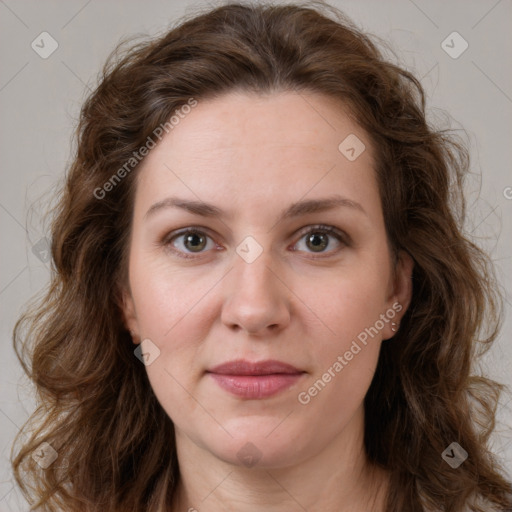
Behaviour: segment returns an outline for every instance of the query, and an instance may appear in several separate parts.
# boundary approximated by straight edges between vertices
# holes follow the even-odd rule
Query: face
[[[274,93],[266,97],[232,92],[214,100],[200,101],[148,154],[138,172],[129,255],[129,286],[125,291],[123,309],[125,320],[137,343],[144,339],[141,352],[149,354],[145,368],[156,397],[175,425],[177,444],[186,443],[225,461],[241,465],[247,456],[265,467],[285,466],[305,460],[355,429],[360,433],[364,398],[375,371],[381,343],[394,335],[392,322],[398,324],[410,301],[411,260],[402,257],[394,270],[388,245],[371,148],[367,135],[334,100],[317,94]]]

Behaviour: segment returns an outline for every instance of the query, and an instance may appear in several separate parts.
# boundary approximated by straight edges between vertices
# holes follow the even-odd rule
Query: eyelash
[[[172,247],[172,242],[179,237],[191,233],[205,235],[209,238],[211,238],[204,230],[204,228],[194,226],[190,226],[177,232],[173,232],[164,237],[160,243],[163,246],[168,249],[179,257],[186,259],[197,259],[204,253],[196,253],[198,256],[191,256]],[[344,246],[350,246],[350,237],[340,230],[332,226],[320,224],[309,227],[304,231],[303,229],[299,234],[299,241],[306,235],[312,233],[320,233],[330,235],[334,237]],[[312,256],[312,259],[320,259],[328,257],[320,255],[318,256]],[[327,254],[328,254],[333,251],[328,251]],[[321,255],[325,253],[317,253]]]

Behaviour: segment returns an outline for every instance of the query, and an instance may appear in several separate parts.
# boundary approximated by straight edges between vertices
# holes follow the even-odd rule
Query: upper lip
[[[230,361],[211,368],[208,372],[212,373],[228,375],[256,376],[259,375],[284,374],[293,374],[302,373],[302,371],[291,365],[277,360],[266,360],[258,362],[253,362],[241,359]]]

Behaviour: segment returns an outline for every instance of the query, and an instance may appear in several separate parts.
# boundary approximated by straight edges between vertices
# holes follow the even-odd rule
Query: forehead
[[[269,207],[269,201],[289,197],[292,202],[308,193],[321,194],[336,192],[352,194],[354,200],[375,200],[376,188],[373,169],[372,148],[366,134],[352,118],[342,103],[320,94],[288,92],[259,95],[252,93],[234,92],[212,99],[198,102],[146,157],[139,170],[137,195],[156,201],[165,198],[167,193],[178,191],[192,199],[218,200],[225,203],[227,197],[247,208],[262,202]],[[350,160],[345,153],[347,144],[358,152],[365,148],[355,160]]]

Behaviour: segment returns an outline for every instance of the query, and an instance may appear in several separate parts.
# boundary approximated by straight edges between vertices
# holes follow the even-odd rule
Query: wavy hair
[[[464,231],[465,201],[462,188],[470,165],[466,145],[447,130],[435,129],[427,123],[425,94],[419,81],[408,71],[390,61],[376,43],[336,9],[321,2],[287,5],[229,3],[185,19],[164,34],[135,44],[121,43],[107,60],[97,87],[84,102],[76,133],[76,149],[52,217],[51,234],[52,274],[47,290],[27,308],[14,327],[13,345],[24,370],[36,387],[38,406],[17,436],[10,456],[16,480],[32,508],[45,511],[134,512],[170,509],[179,476],[172,423],[152,392],[144,366],[134,355],[132,341],[122,321],[119,292],[127,281],[127,253],[138,165],[99,199],[98,191],[141,148],[157,127],[169,121],[174,112],[193,98],[200,101],[236,90],[264,93],[286,91],[319,93],[343,102],[372,142],[387,234],[394,254],[404,249],[414,260],[412,301],[397,334],[383,345],[375,375],[365,399],[365,448],[370,460],[391,473],[385,512],[440,510],[447,512],[478,511],[510,506],[511,483],[488,446],[503,385],[474,373],[474,364],[498,335],[501,322],[502,300],[490,259]],[[455,470],[440,455],[454,441],[470,454]],[[46,469],[39,466],[31,455],[46,441],[59,455]]]

